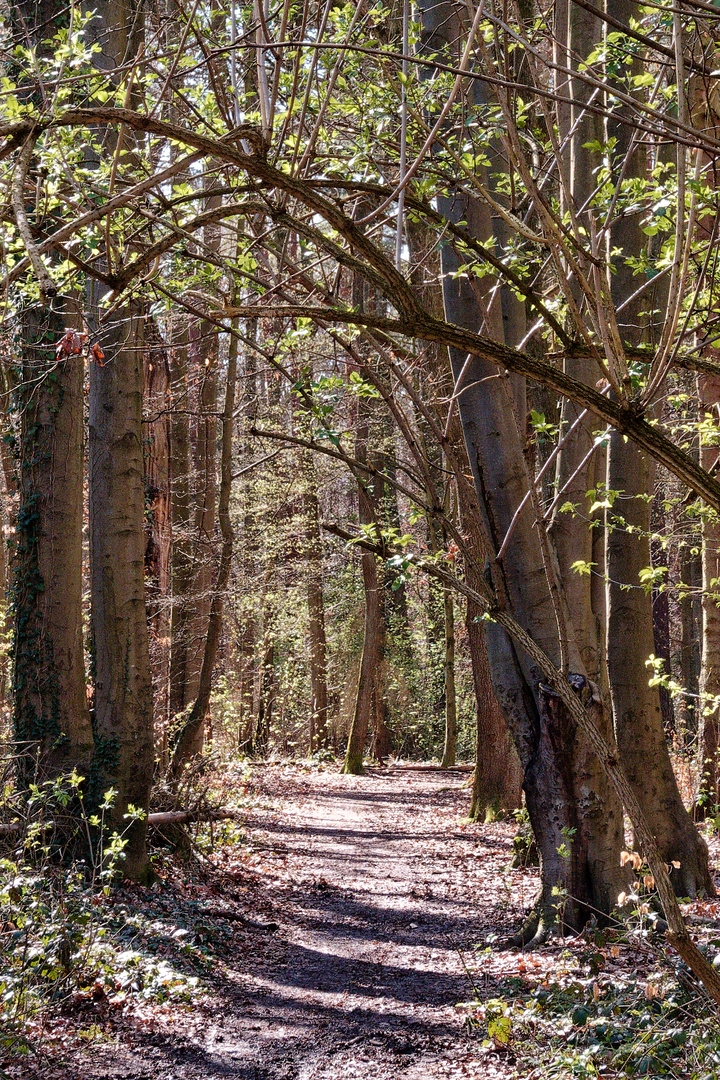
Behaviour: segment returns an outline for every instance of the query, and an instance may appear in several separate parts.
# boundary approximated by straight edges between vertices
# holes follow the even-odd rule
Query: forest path
[[[242,846],[222,848],[202,904],[235,905],[257,925],[234,921],[227,929],[231,941],[223,959],[202,981],[208,996],[186,1017],[149,1018],[118,1030],[113,1045],[97,1045],[76,1058],[64,1074],[67,1080],[386,1080],[493,1080],[516,1075],[512,1055],[484,1052],[480,1033],[468,1033],[459,1003],[473,999],[473,984],[465,964],[478,971],[475,948],[491,929],[508,930],[532,899],[535,886],[532,873],[507,871],[515,823],[480,826],[468,824],[469,774],[395,768],[350,778],[328,770],[269,767],[252,772],[253,806],[247,813]],[[495,996],[494,965],[482,962],[481,996]]]
[[[506,923],[508,895],[498,897],[498,875],[509,860],[512,826],[479,829],[464,822],[469,801],[468,774],[390,769],[355,778],[329,773],[288,774],[286,787],[281,774],[262,772],[256,782],[282,803],[252,814],[249,839],[269,858],[282,861],[283,871],[276,880],[274,916],[280,924],[277,958],[259,949],[245,971],[238,968],[233,979],[247,996],[239,1013],[206,1032],[205,1075],[267,1080],[376,1080],[393,1077],[415,1080],[506,1075],[506,1066],[478,1054],[480,1039],[468,1035],[457,1003],[474,997],[463,957],[498,918]]]

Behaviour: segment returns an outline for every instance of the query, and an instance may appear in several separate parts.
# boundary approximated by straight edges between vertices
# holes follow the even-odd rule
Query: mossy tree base
[[[341,774],[358,775],[363,775],[365,771],[363,763],[362,756],[348,755],[346,757],[341,770]]]

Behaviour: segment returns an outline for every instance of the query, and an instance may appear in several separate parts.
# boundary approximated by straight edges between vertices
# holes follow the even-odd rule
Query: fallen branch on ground
[[[231,811],[172,811],[152,813],[148,815],[148,826],[153,827],[158,827],[169,824],[179,824],[197,821],[239,820],[239,815]],[[0,824],[0,836],[11,835],[21,830],[22,821]],[[44,827],[49,828],[54,827],[57,823],[49,820]]]

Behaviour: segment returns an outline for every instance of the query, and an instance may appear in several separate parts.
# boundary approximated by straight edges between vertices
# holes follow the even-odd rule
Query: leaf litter
[[[160,855],[160,879],[150,889],[127,885],[114,892],[110,912],[119,945],[173,973],[174,993],[162,994],[121,977],[114,986],[92,987],[37,1021],[30,1056],[0,1062],[7,1080],[165,1080],[251,1080],[479,1080],[483,1078],[652,1075],[709,1080],[720,1075],[720,1040],[711,1010],[642,919],[632,934],[591,928],[579,937],[557,941],[535,952],[499,951],[496,944],[518,925],[537,890],[537,871],[510,868],[515,822],[468,823],[468,776],[397,766],[354,777],[291,763],[254,768],[244,783],[244,828],[216,836],[214,848],[185,863]],[[719,903],[700,900],[686,909],[713,950]]]

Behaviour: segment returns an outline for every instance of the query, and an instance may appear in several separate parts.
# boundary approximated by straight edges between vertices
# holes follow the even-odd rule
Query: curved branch
[[[424,313],[413,319],[394,319],[348,310],[286,305],[258,306],[230,308],[216,314],[220,317],[242,316],[249,317],[262,313],[279,317],[310,317],[322,322],[338,322],[369,327],[433,342],[473,354],[510,372],[524,376],[555,391],[582,406],[631,439],[654,459],[665,467],[711,506],[720,512],[720,484],[695,462],[690,455],[674,444],[660,429],[643,418],[643,410],[634,400],[625,405],[612,401],[595,389],[580,382],[546,361],[495,342]]]
[[[58,289],[37,249],[25,208],[25,196],[24,187],[38,135],[32,132],[26,141],[18,157],[13,171],[11,187],[11,197],[17,228],[39,286],[40,296],[44,303],[57,295]]]

